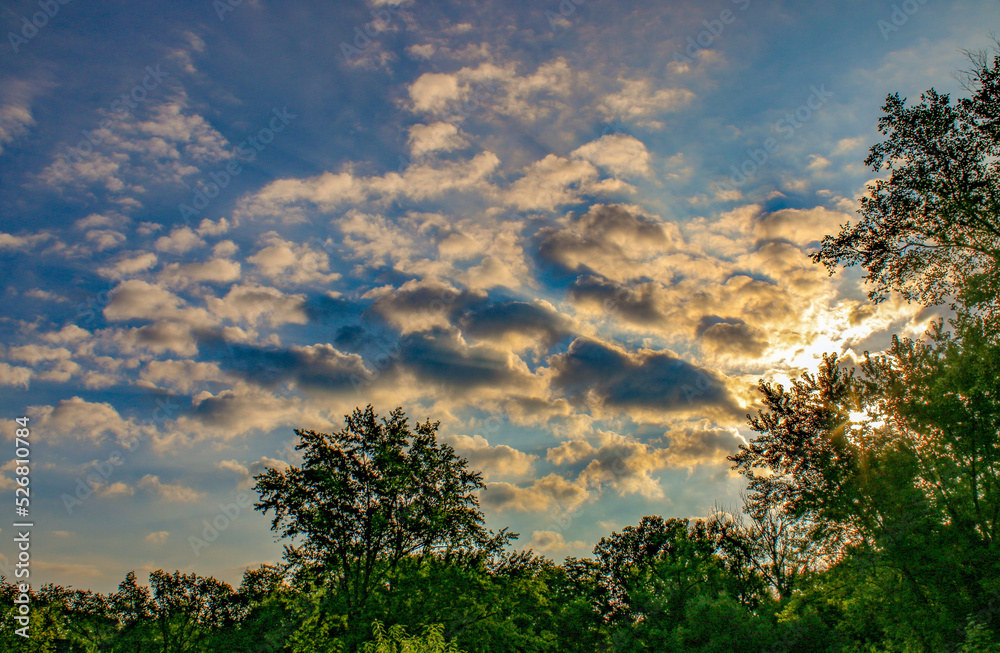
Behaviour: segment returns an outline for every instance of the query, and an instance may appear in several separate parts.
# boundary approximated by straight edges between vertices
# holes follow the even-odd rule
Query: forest
[[[857,221],[822,239],[812,259],[835,275],[858,266],[876,304],[895,292],[909,301],[939,306],[945,316],[921,339],[893,336],[882,351],[856,361],[827,354],[816,372],[802,375],[788,387],[760,381],[760,410],[747,418],[756,436],[728,459],[748,484],[740,510],[717,510],[705,519],[651,515],[598,541],[591,557],[555,561],[515,548],[516,533],[487,530],[478,500],[483,476],[437,437],[438,422],[411,423],[400,407],[380,416],[372,405],[354,410],[337,433],[296,430],[303,464],[254,476],[257,504],[285,545],[282,564],[247,570],[238,588],[210,577],[159,570],[142,579],[131,571],[110,595],[50,585],[24,592],[12,578],[0,581],[0,650],[51,652],[510,652],[1000,653],[1000,182],[1000,53],[972,53],[963,79],[968,95],[956,100],[930,89],[912,103],[890,94],[877,127],[884,137],[864,161],[877,176],[860,203]],[[28,639],[15,634],[20,594],[33,606]]]

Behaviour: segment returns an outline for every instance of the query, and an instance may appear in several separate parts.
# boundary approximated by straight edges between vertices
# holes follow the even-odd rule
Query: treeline
[[[885,352],[853,362],[828,355],[816,373],[803,375],[788,388],[761,382],[763,408],[749,422],[758,435],[729,459],[749,483],[742,510],[701,520],[648,518],[600,539],[590,558],[555,561],[511,548],[513,533],[487,531],[477,499],[483,478],[436,438],[437,422],[410,424],[400,408],[381,419],[370,406],[347,416],[343,430],[332,434],[297,429],[303,463],[255,476],[259,510],[272,517],[272,529],[286,540],[284,564],[247,571],[238,590],[212,578],[157,571],[143,587],[131,573],[111,595],[47,586],[31,594],[31,639],[14,635],[19,587],[0,583],[0,651],[295,652],[563,652],[1000,653],[1000,318],[1000,57],[973,53],[965,81],[972,95],[955,103],[932,89],[910,108],[898,95],[889,97],[879,127],[887,140],[873,147],[866,164],[889,173],[862,197],[861,220],[824,239],[814,258],[831,269],[860,264],[877,303],[892,291],[925,304],[948,303],[953,317],[918,340],[894,337]]]

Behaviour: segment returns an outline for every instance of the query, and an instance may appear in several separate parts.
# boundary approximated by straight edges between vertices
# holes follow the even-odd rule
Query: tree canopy
[[[873,146],[865,163],[877,172],[888,171],[888,178],[875,181],[861,201],[860,222],[842,226],[839,234],[826,236],[813,259],[826,265],[831,274],[842,266],[860,265],[872,287],[870,298],[879,302],[892,290],[927,304],[949,300],[996,314],[1000,292],[1000,50],[989,60],[987,53],[970,53],[972,68],[964,76],[972,95],[952,103],[949,95],[936,92],[933,88],[922,94],[920,103],[908,107],[898,93],[888,96],[877,126],[887,140]]]

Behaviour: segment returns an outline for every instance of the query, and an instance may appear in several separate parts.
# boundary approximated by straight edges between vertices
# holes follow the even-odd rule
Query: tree
[[[829,562],[840,560],[841,574],[850,579],[839,593],[845,606],[878,605],[877,614],[864,617],[860,622],[879,623],[918,650],[937,650],[945,644],[945,632],[963,626],[1000,588],[1000,545],[997,541],[997,521],[1000,516],[1000,339],[986,319],[960,316],[953,321],[954,335],[939,322],[924,341],[895,338],[886,353],[867,356],[858,369],[842,370],[834,356],[828,356],[816,375],[805,375],[788,389],[761,383],[765,407],[749,423],[760,435],[732,457],[735,468],[750,479],[748,510],[754,517],[776,509],[783,515],[812,521],[811,540],[828,546]],[[849,607],[844,614],[862,613]],[[892,586],[891,600],[883,594]]]
[[[985,53],[969,53],[973,68],[966,73],[966,86],[973,94],[952,104],[948,95],[937,93],[933,88],[921,95],[921,103],[908,108],[898,93],[888,96],[877,127],[888,139],[872,147],[865,163],[878,172],[886,169],[890,176],[869,187],[869,196],[862,198],[859,223],[843,225],[838,235],[825,237],[813,260],[824,263],[832,274],[840,266],[862,265],[866,280],[874,284],[869,297],[880,302],[891,289],[924,303],[938,303],[947,298],[967,307],[977,306],[994,315],[1000,307],[1000,119],[1000,49],[991,62]]]
[[[664,519],[658,516],[645,516],[637,526],[629,526],[600,540],[593,550],[599,565],[598,580],[606,590],[607,601],[601,607],[602,616],[618,628],[617,647],[631,650],[636,646],[635,637],[641,642],[655,640],[672,631],[681,623],[692,600],[700,594],[716,595],[725,590],[725,567],[719,553],[719,544],[706,522],[683,519]]]
[[[436,442],[437,422],[417,423],[412,431],[401,407],[380,420],[371,405],[345,416],[345,428],[333,434],[297,429],[301,441],[295,448],[303,452],[303,466],[269,470],[255,477],[260,500],[255,507],[265,513],[273,511],[272,529],[293,541],[285,546],[285,558],[298,574],[313,578],[319,586],[332,581],[336,591],[327,594],[331,609],[341,610],[355,639],[372,623],[363,614],[374,592],[389,589],[402,566],[419,563],[422,557],[434,555],[469,555],[482,559],[496,554],[515,534],[486,532],[476,493],[484,487],[480,473],[466,470],[467,460],[457,457],[449,445]]]
[[[447,642],[443,635],[443,626],[439,624],[433,624],[426,627],[422,636],[407,636],[405,628],[397,625],[385,630],[381,622],[375,621],[373,625],[373,632],[374,640],[365,644],[363,648],[363,653],[463,653],[453,642]]]
[[[855,501],[850,480],[856,476],[859,452],[850,414],[860,411],[862,385],[855,379],[853,370],[844,370],[838,365],[836,355],[825,356],[817,374],[806,373],[789,388],[761,381],[758,386],[765,408],[749,419],[750,427],[761,435],[748,443],[739,445],[739,452],[730,457],[734,469],[749,479],[745,508],[752,519],[764,523],[771,511],[812,525],[810,536],[835,548],[846,536],[850,538],[857,529],[853,514],[842,507]]]

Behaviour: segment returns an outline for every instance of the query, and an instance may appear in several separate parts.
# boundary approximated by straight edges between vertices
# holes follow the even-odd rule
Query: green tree
[[[605,590],[600,611],[614,631],[611,644],[621,651],[642,650],[656,642],[672,640],[695,600],[701,596],[716,597],[733,589],[731,573],[723,557],[725,549],[711,524],[702,520],[668,519],[656,516],[645,516],[637,526],[629,526],[600,540],[594,550],[598,566],[597,579]]]
[[[921,103],[908,107],[898,93],[888,96],[878,128],[888,139],[872,147],[866,163],[877,172],[888,171],[888,178],[876,181],[862,201],[859,223],[843,225],[839,234],[826,237],[813,259],[826,265],[831,273],[842,266],[862,265],[866,280],[872,283],[871,298],[879,302],[891,289],[924,303],[937,303],[948,298],[968,306],[978,306],[995,315],[1000,305],[1000,112],[1000,52],[990,61],[986,53],[969,53],[973,68],[966,73],[966,85],[972,95],[953,104],[948,96],[931,89],[921,96]]]
[[[924,342],[897,338],[885,353],[867,357],[857,369],[843,370],[833,356],[828,357],[816,375],[806,375],[788,389],[761,383],[765,407],[750,423],[761,434],[732,457],[734,467],[750,479],[748,510],[779,510],[794,517],[806,515],[812,523],[810,538],[834,553],[825,561],[852,568],[838,595],[848,622],[882,625],[882,632],[919,650],[938,650],[964,630],[966,618],[981,609],[1000,588],[1000,548],[996,538],[1000,504],[1000,341],[987,320],[962,315],[952,322],[956,333],[945,332],[939,323]],[[855,605],[879,605],[879,611],[862,619]],[[884,588],[893,587],[890,600]]]
[[[303,452],[303,466],[269,470],[255,477],[260,500],[255,507],[263,512],[273,511],[272,529],[292,542],[285,546],[285,558],[299,576],[312,579],[317,587],[328,587],[321,609],[346,616],[349,648],[355,648],[371,622],[365,611],[376,592],[392,589],[395,578],[423,558],[435,555],[469,555],[486,558],[503,548],[516,534],[488,532],[484,527],[476,493],[484,487],[481,474],[467,470],[465,459],[457,457],[450,446],[436,441],[437,422],[418,423],[411,429],[401,407],[380,420],[371,405],[345,416],[345,428],[331,435],[310,430],[295,430],[301,440],[296,449]]]
[[[463,653],[453,642],[446,641],[443,634],[444,628],[442,624],[433,624],[425,627],[423,635],[408,636],[404,627],[397,625],[390,627],[387,632],[380,621],[375,621],[373,625],[373,632],[374,640],[366,643],[362,649],[362,653]]]

